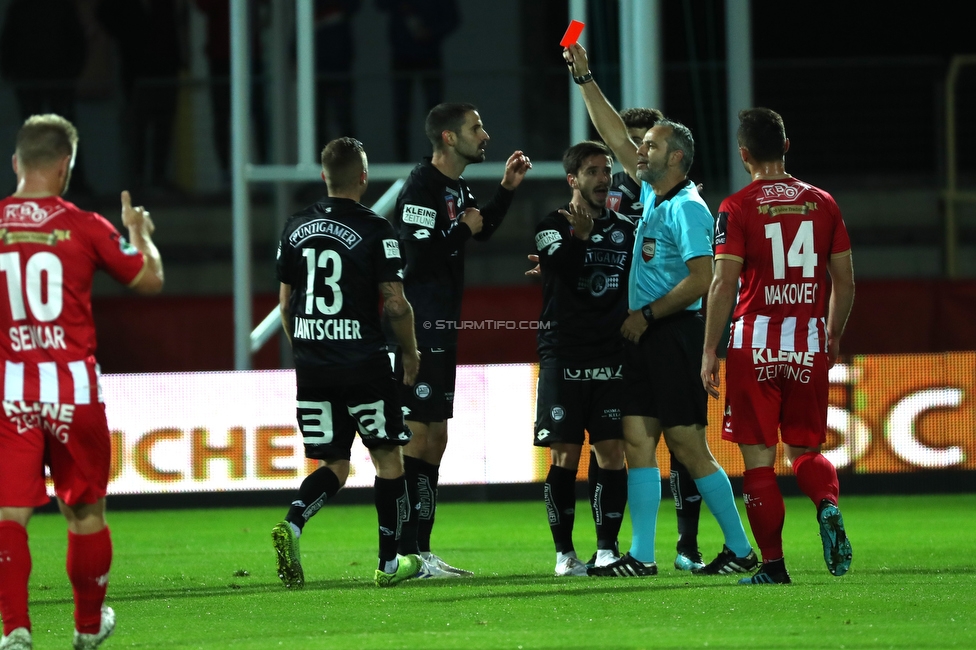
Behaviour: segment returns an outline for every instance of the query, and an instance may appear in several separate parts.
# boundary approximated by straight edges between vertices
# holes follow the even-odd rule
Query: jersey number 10
[[[313,315],[313,305],[322,315],[333,315],[339,312],[343,305],[343,297],[338,283],[341,277],[342,269],[342,261],[338,253],[330,249],[322,250],[316,259],[316,251],[312,249],[303,249],[302,253],[306,260],[307,276],[305,314],[309,316]],[[331,272],[327,272],[323,279],[325,284],[332,292],[332,303],[327,302],[325,298],[314,294],[316,268],[328,269],[331,261]]]
[[[63,271],[61,261],[55,254],[48,252],[38,252],[31,256],[26,263],[22,277],[19,252],[0,253],[0,272],[5,273],[12,320],[17,321],[27,319],[26,307],[29,307],[33,318],[40,322],[52,322],[60,316],[63,306],[63,295],[62,291]]]
[[[784,243],[781,223],[777,222],[767,223],[765,227],[765,238],[771,241],[773,272],[774,279],[786,279],[786,266],[797,268],[802,268],[802,278],[814,278],[818,258],[814,245],[814,236],[813,221],[801,221],[794,239],[788,251],[784,253]]]

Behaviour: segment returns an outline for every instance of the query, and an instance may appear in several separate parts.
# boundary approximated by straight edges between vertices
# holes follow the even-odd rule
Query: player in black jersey
[[[305,586],[298,541],[305,523],[344,485],[349,473],[350,451],[357,429],[376,467],[375,500],[379,526],[379,566],[374,575],[377,586],[389,586],[416,576],[423,562],[418,555],[397,556],[397,548],[409,508],[401,447],[412,438],[405,424],[377,307],[382,292],[383,309],[402,351],[403,381],[412,386],[421,363],[413,328],[413,311],[403,292],[401,249],[390,223],[359,203],[368,183],[367,159],[361,143],[349,137],[330,142],[322,151],[323,176],[329,196],[289,218],[279,245],[277,272],[280,283],[280,309],[285,332],[292,344],[297,377],[297,417],[307,457],[319,460],[319,467],[304,480],[284,520],[273,528],[272,537],[277,554],[278,574],[286,587],[299,588]]]
[[[670,485],[676,508],[678,535],[676,558],[674,564],[676,569],[690,571],[704,566],[698,546],[697,538],[701,507],[701,495],[688,470],[669,449],[670,459]],[[637,182],[624,170],[613,175],[607,202],[608,207],[632,219],[636,223],[643,215],[643,206],[640,200],[641,189]],[[640,146],[647,131],[665,117],[658,109],[647,108],[630,108],[619,113],[635,146]]]
[[[532,164],[522,151],[515,151],[507,161],[503,178],[493,197],[481,208],[461,175],[468,164],[483,162],[489,138],[475,105],[451,102],[434,107],[427,116],[425,130],[434,152],[413,169],[398,197],[394,220],[405,254],[405,293],[415,309],[417,339],[424,358],[414,387],[403,391],[406,421],[414,436],[403,451],[411,502],[418,504],[404,533],[400,553],[420,553],[425,558],[423,577],[459,577],[473,574],[452,567],[430,551],[430,537],[435,515],[439,468],[447,443],[447,420],[453,417],[457,332],[464,282],[464,256],[467,240],[487,241],[501,223],[511,203],[513,194]]]
[[[534,445],[549,447],[552,463],[545,482],[545,500],[556,552],[555,576],[586,576],[586,565],[577,557],[572,539],[574,521],[576,477],[586,430],[596,457],[596,483],[591,505],[597,533],[596,566],[603,566],[618,559],[617,540],[626,501],[627,486],[621,419],[622,371],[624,344],[619,328],[628,315],[627,280],[634,239],[634,225],[630,220],[606,207],[612,167],[612,154],[603,143],[585,141],[568,148],[562,160],[573,195],[570,204],[545,216],[536,227],[535,242],[539,257],[543,284],[543,307],[540,319],[548,328],[539,330],[538,345],[540,363]]]

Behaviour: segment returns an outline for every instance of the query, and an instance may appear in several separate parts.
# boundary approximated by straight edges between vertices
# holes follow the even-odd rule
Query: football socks
[[[698,489],[687,468],[670,452],[671,469],[670,476],[670,486],[675,502],[678,538],[676,549],[678,553],[690,557],[695,557],[698,553],[698,532],[702,499]]]
[[[725,539],[725,544],[739,557],[745,557],[751,552],[752,547],[747,538],[738,512],[735,503],[730,482],[724,470],[720,469],[707,476],[694,480],[707,506],[719,524]]]
[[[297,500],[293,501],[287,514],[285,520],[301,531],[306,523],[326,502],[337,494],[341,487],[340,481],[334,472],[326,466],[318,468],[304,479],[299,489]]]
[[[379,538],[379,569],[385,569],[385,562],[396,559],[399,540],[402,533],[403,520],[400,511],[405,508],[407,491],[405,477],[401,476],[394,479],[385,479],[377,476],[374,480],[374,496],[378,522]]]
[[[557,553],[569,553],[574,551],[572,539],[575,516],[576,497],[575,493],[576,471],[551,464],[544,486],[544,495],[550,528]]]
[[[0,562],[0,616],[3,622],[3,634],[8,635],[15,629],[23,627],[30,630],[31,626],[28,611],[28,583],[31,570],[31,557],[28,545],[28,537],[26,529],[15,521],[0,521],[0,556],[5,560]]]
[[[75,629],[82,634],[96,634],[100,631],[102,616],[102,607],[106,593],[113,552],[110,531],[107,526],[99,532],[82,536],[68,531],[67,573],[72,586],[75,605]]]
[[[417,539],[418,533],[418,521],[420,505],[418,491],[418,465],[422,461],[413,457],[404,455],[404,464],[408,504],[407,516],[404,520],[398,550],[399,555],[419,554]]]
[[[421,552],[430,552],[430,540],[435,519],[437,491],[439,476],[439,466],[418,459],[417,464],[418,468],[417,483],[419,508],[418,515],[417,538],[418,547]]]
[[[628,472],[628,495],[633,531],[632,544],[628,555],[642,563],[653,563],[655,559],[656,522],[661,498],[661,480],[659,468],[631,468]]]
[[[780,559],[784,556],[782,534],[785,518],[785,504],[776,479],[775,470],[771,467],[760,467],[744,471],[743,492],[746,511],[754,537],[765,562]]]
[[[839,483],[835,467],[828,459],[818,452],[807,452],[794,461],[793,468],[800,490],[812,500],[814,504],[819,505],[821,501],[826,500],[836,505],[839,497]]]
[[[624,510],[627,502],[627,469],[613,470],[598,468],[597,473],[597,485],[596,496],[592,505],[596,527],[597,549],[602,550],[616,550],[619,531],[622,523]]]

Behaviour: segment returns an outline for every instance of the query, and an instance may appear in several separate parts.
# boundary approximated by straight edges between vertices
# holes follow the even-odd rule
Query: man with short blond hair
[[[277,271],[280,282],[280,309],[284,330],[291,344],[296,372],[297,396],[296,414],[307,458],[318,461],[318,467],[303,480],[285,518],[271,529],[279,577],[287,588],[300,589],[305,583],[299,541],[306,524],[344,485],[350,473],[351,448],[357,431],[375,466],[374,495],[379,534],[378,566],[373,575],[376,586],[389,587],[416,576],[422,560],[415,554],[397,555],[397,548],[408,507],[402,449],[412,436],[406,427],[377,308],[381,294],[384,313],[400,346],[405,384],[413,385],[420,362],[413,326],[413,311],[403,292],[400,245],[389,222],[359,203],[368,186],[368,160],[361,142],[345,136],[328,143],[321,153],[322,177],[329,195],[292,216],[284,227],[279,246]]]
[[[0,374],[3,413],[0,417],[0,566],[0,614],[3,620],[2,650],[22,650],[32,648],[27,586],[32,565],[26,528],[35,508],[48,504],[43,467],[49,467],[60,509],[68,524],[67,572],[75,595],[74,649],[97,648],[115,628],[115,612],[104,604],[113,547],[104,514],[111,455],[111,442],[98,383],[95,336],[90,299],[93,273],[102,268],[116,280],[142,294],[158,293],[164,284],[161,259],[151,237],[155,227],[144,207],[132,207],[129,192],[122,192],[122,223],[127,227],[131,244],[102,216],[82,210],[61,198],[69,184],[79,138],[75,127],[63,117],[49,114],[29,117],[18,133],[13,163],[18,185],[14,194],[0,202],[0,304],[0,355],[6,360]]]

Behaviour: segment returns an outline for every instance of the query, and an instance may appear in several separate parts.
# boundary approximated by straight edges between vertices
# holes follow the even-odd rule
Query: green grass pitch
[[[433,548],[453,564],[476,571],[474,579],[410,581],[391,589],[377,589],[372,582],[376,549],[375,514],[371,506],[325,506],[305,529],[301,548],[308,586],[302,591],[284,590],[276,576],[269,531],[287,509],[239,509],[110,513],[115,549],[108,600],[118,613],[118,628],[104,648],[458,648],[463,650],[509,648],[923,648],[976,647],[976,495],[900,497],[845,497],[841,504],[855,551],[851,572],[839,579],[827,574],[812,503],[804,499],[787,499],[785,545],[792,586],[737,586],[734,577],[696,577],[673,570],[674,514],[666,498],[661,508],[657,549],[661,575],[651,578],[553,578],[554,556],[542,502],[440,505]],[[71,635],[71,594],[64,571],[66,535],[59,515],[37,515],[29,526],[33,560],[31,604],[36,649],[69,647]],[[591,555],[595,538],[588,509],[580,502],[575,539],[580,557]],[[722,538],[712,517],[703,509],[700,541],[707,560],[719,550]],[[625,519],[620,546],[629,546],[629,519]]]

